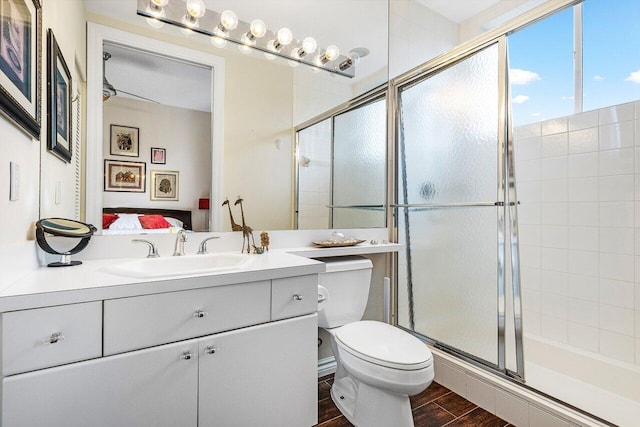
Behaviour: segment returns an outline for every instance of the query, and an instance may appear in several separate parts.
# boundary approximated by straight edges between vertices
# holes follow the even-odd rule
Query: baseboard
[[[335,373],[336,369],[336,365],[335,358],[332,356],[318,360],[318,378]]]

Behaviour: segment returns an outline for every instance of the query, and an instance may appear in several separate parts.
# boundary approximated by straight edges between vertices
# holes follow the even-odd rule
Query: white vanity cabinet
[[[123,426],[150,427],[155,426],[177,427],[197,427],[198,353],[197,339],[133,352],[7,377],[3,379],[2,426],[29,427],[110,427]],[[187,360],[185,353],[192,355]]]
[[[2,427],[121,427],[197,427],[222,426],[301,427],[314,425],[317,420],[317,274],[306,275],[190,289],[188,279],[181,283],[182,290],[2,313],[3,336]],[[55,340],[58,331],[66,332],[65,341],[34,344],[34,338]]]

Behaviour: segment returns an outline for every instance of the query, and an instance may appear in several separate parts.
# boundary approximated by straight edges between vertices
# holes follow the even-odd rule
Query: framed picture
[[[33,138],[40,139],[40,119],[41,81],[40,74],[42,10],[39,0],[0,0],[0,112]]]
[[[48,55],[47,60],[47,109],[48,149],[61,159],[69,163],[72,156],[72,145],[71,95],[72,81],[70,72],[51,29],[48,29],[47,34]]]
[[[179,201],[179,171],[170,171],[152,170],[150,173],[150,199],[152,200]]]
[[[110,154],[115,155],[133,157],[139,157],[139,128],[117,125],[110,125]]]
[[[146,174],[146,162],[137,162],[113,160],[105,159],[104,174],[104,191],[115,192],[138,192],[142,193],[146,192],[145,180]]]
[[[166,164],[166,149],[162,148],[158,148],[152,147],[151,150],[151,163],[156,164]]]

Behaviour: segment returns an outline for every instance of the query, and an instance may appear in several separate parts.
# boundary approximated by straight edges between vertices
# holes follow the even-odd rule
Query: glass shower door
[[[398,324],[425,336],[437,344],[484,364],[498,368],[504,367],[504,208],[505,196],[503,182],[504,139],[500,133],[504,129],[500,88],[500,47],[497,42],[417,81],[412,81],[398,89],[398,134],[399,138],[398,167],[399,174],[397,214],[399,242],[406,244],[406,252],[399,257]]]

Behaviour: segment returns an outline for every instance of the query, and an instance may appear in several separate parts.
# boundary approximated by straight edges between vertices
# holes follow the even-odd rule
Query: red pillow
[[[110,225],[118,219],[118,215],[114,214],[103,214],[103,223],[102,227],[103,229],[107,229]]]
[[[144,229],[155,229],[170,228],[170,225],[165,219],[162,215],[143,215],[138,217],[141,224]]]

